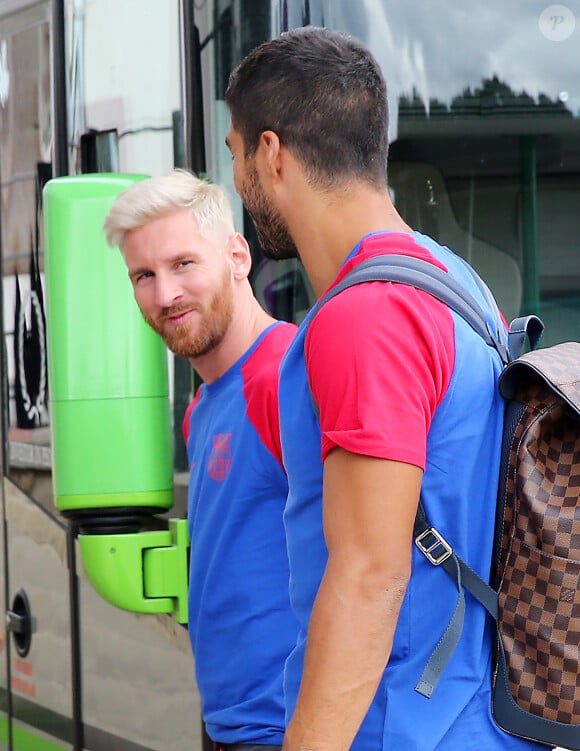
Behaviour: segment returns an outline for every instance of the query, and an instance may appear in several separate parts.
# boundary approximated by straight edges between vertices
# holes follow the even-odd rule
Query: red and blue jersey
[[[296,331],[295,325],[279,322],[268,328],[238,362],[215,382],[201,386],[185,417],[184,430],[191,473],[188,500],[188,523],[191,540],[189,596],[189,628],[204,719],[210,737],[225,743],[281,744],[284,731],[283,671],[285,660],[295,643],[298,627],[290,608],[288,588],[289,571],[283,519],[288,487],[281,459],[278,414],[278,374],[280,361]]]
[[[283,455],[289,482],[289,496],[285,514],[291,581],[291,601],[301,628],[297,645],[287,661],[285,684],[288,719],[293,713],[301,678],[308,622],[327,559],[322,523],[322,479],[324,459],[336,445],[353,453],[413,464],[423,469],[422,499],[428,519],[451,543],[458,554],[486,580],[490,571],[504,406],[495,384],[503,366],[499,357],[466,322],[433,296],[404,284],[369,282],[349,288],[326,303],[311,321],[308,315],[283,360],[280,377],[280,413]],[[487,751],[536,747],[499,731],[490,714],[492,631],[483,607],[468,594],[463,635],[432,698],[427,699],[413,690],[428,660],[448,624],[457,600],[456,586],[444,570],[433,567],[413,545],[412,575],[400,613],[390,660],[374,700],[352,748],[358,751],[409,749],[416,751]],[[451,251],[420,234],[385,232],[366,236],[345,261],[335,284],[355,265],[374,255],[403,254],[433,263],[460,281],[486,309],[486,304],[468,269]],[[312,396],[320,413],[316,417]]]

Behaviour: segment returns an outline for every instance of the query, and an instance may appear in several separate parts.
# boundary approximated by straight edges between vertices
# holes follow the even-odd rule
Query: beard
[[[163,339],[166,345],[174,354],[189,359],[194,359],[206,355],[221,343],[229,327],[233,317],[233,295],[229,271],[226,270],[222,279],[222,285],[213,295],[208,305],[182,303],[163,309],[160,315],[155,318],[143,314],[144,319]],[[168,318],[180,312],[189,310],[198,312],[197,321],[189,321],[176,325],[167,323]]]
[[[251,165],[245,182],[241,190],[241,196],[244,204],[253,221],[260,245],[266,257],[275,260],[289,259],[298,257],[298,252],[295,244],[280,213],[269,203],[261,187],[255,166]]]

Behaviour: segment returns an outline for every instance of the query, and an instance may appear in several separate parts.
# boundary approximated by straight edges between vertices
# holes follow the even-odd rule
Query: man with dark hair
[[[503,734],[491,717],[492,630],[482,607],[468,595],[463,635],[430,700],[414,690],[452,615],[458,593],[445,571],[433,567],[413,544],[413,526],[420,493],[428,519],[482,577],[488,577],[492,551],[497,475],[487,468],[498,467],[504,407],[495,387],[502,365],[499,356],[457,315],[430,295],[406,285],[369,281],[334,296],[314,317],[308,316],[283,361],[280,378],[280,413],[283,454],[290,487],[285,519],[290,565],[292,604],[302,631],[286,665],[285,688],[289,722],[284,743],[285,751],[378,751],[453,751],[533,748],[534,744]],[[398,214],[390,198],[386,176],[388,146],[386,88],[378,63],[359,42],[338,32],[310,27],[287,33],[254,49],[232,74],[226,98],[232,117],[227,141],[233,155],[235,185],[254,220],[266,253],[277,258],[298,253],[318,297],[364,260],[378,255],[402,254],[426,261],[454,276],[487,306],[463,262],[448,249],[410,228]]]

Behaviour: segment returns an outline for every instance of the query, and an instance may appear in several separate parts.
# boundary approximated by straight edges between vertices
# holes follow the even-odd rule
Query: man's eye
[[[144,272],[134,277],[133,281],[134,281],[135,285],[143,281],[152,277],[154,275],[150,272]]]

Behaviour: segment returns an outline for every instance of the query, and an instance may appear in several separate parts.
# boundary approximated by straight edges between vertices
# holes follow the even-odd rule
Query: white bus
[[[212,747],[204,735],[187,631],[168,614],[147,615],[116,609],[96,593],[84,573],[75,529],[54,509],[44,319],[44,241],[42,227],[42,187],[50,177],[102,171],[159,175],[175,165],[190,167],[231,188],[239,229],[254,239],[252,226],[233,191],[230,156],[223,142],[230,122],[223,97],[230,71],[252,47],[286,29],[312,23],[348,31],[370,46],[383,68],[389,89],[390,141],[389,183],[397,206],[408,223],[464,255],[489,283],[508,319],[524,312],[540,314],[546,325],[544,343],[580,339],[580,1],[554,5],[542,0],[467,0],[454,4],[444,0],[183,0],[0,0],[0,242],[2,277],[2,493],[1,497],[0,578],[7,627],[0,632],[0,749],[19,751],[204,751]],[[274,315],[299,322],[314,299],[298,261],[266,262],[255,240],[253,282],[259,296]],[[169,359],[174,422],[175,502],[169,517],[185,516],[187,468],[178,428],[193,389],[188,365]]]

